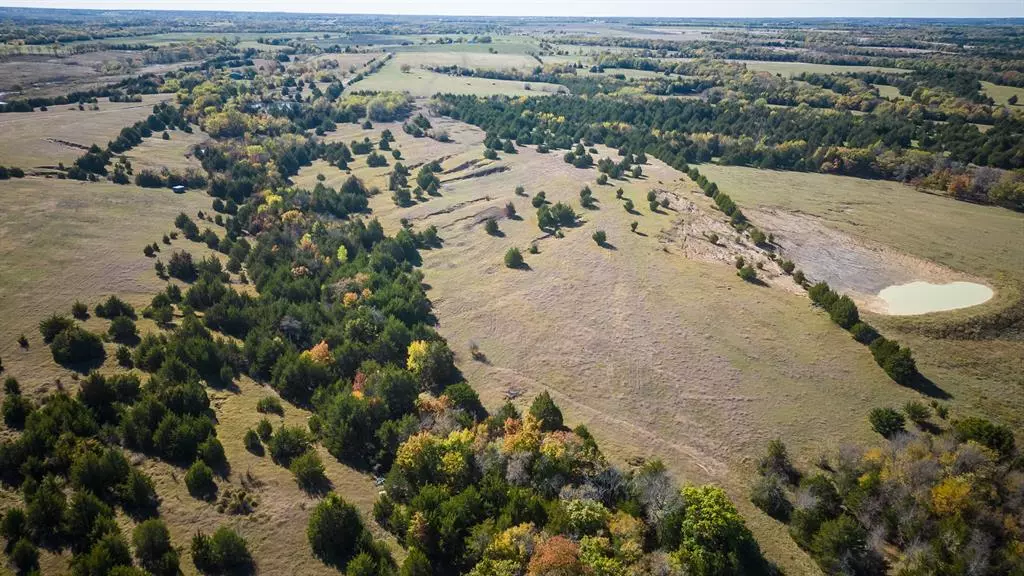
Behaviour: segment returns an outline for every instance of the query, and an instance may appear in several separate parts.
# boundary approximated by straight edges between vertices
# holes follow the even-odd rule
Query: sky
[[[0,6],[68,8],[260,11],[290,12],[465,15],[528,16],[746,17],[874,17],[985,18],[1024,17],[1024,0],[584,0],[519,0],[492,2],[475,0],[158,0],[0,0]]]

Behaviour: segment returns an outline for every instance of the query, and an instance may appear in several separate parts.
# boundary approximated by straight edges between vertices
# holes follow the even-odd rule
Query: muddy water
[[[912,315],[970,307],[987,301],[993,297],[993,290],[987,286],[975,283],[959,281],[945,284],[936,284],[920,281],[905,284],[890,286],[880,291],[877,295],[887,304],[887,313],[891,315]]]

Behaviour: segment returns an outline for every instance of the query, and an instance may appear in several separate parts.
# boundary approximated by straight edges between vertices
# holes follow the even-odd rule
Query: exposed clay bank
[[[964,308],[981,304],[991,299],[995,292],[989,287],[981,284],[960,281],[943,284],[934,284],[927,282],[918,281],[905,284],[890,286],[880,291],[878,296],[886,305],[886,313],[892,315],[915,315]]]

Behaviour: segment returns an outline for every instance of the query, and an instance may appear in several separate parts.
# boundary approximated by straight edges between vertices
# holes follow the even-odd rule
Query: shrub
[[[319,456],[315,450],[310,449],[301,455],[293,459],[289,467],[290,470],[295,476],[296,481],[301,489],[308,492],[313,492],[321,490],[327,483],[327,479],[324,473],[324,467]]]
[[[262,455],[263,451],[263,447],[258,433],[252,429],[247,429],[243,439],[246,449],[250,452],[257,455]]]
[[[170,276],[174,277],[186,282],[190,282],[195,280],[197,276],[197,269],[190,253],[183,251],[176,251],[172,253],[167,266],[167,271]]]
[[[63,365],[69,365],[102,360],[106,356],[100,337],[79,327],[75,326],[64,331],[57,335],[51,344],[51,353],[56,362]]]
[[[531,199],[531,203],[534,208],[538,208],[545,204],[546,200],[546,194],[544,191],[540,191]]]
[[[200,531],[193,536],[191,547],[194,564],[199,571],[205,574],[247,574],[252,572],[253,562],[246,541],[234,531],[226,526],[222,526],[211,536],[207,536]]]
[[[916,364],[909,349],[901,346],[896,342],[879,336],[868,346],[876,362],[895,382],[908,385],[917,373]]]
[[[659,204],[656,200],[652,200],[650,201],[649,202],[649,208],[651,212],[658,212]]]
[[[282,405],[278,398],[274,396],[266,396],[257,401],[257,411],[264,414],[271,413],[283,416],[284,414],[284,410]]]
[[[494,218],[488,218],[485,222],[485,231],[490,235],[497,235],[499,232],[499,228],[497,223]]]
[[[18,507],[12,507],[3,515],[3,519],[0,522],[0,536],[9,542],[16,542],[23,537],[27,535],[28,531],[26,515],[23,509]]]
[[[759,476],[752,485],[750,499],[753,504],[770,516],[781,521],[787,521],[792,511],[792,505],[787,498],[783,489],[777,477],[773,475]]]
[[[492,149],[488,148],[483,153],[483,158],[490,160],[498,160],[498,155],[496,151]]]
[[[310,441],[306,430],[302,428],[282,426],[271,438],[269,444],[269,451],[274,461],[283,466],[288,467],[291,463],[293,459],[306,452],[310,446]]]
[[[8,428],[20,430],[24,428],[26,419],[34,408],[32,402],[19,394],[10,394],[5,397],[2,407],[3,419],[5,424]]]
[[[806,279],[805,274],[800,270],[796,270],[793,275],[794,282],[801,286],[805,285]]]
[[[834,301],[828,309],[832,321],[845,329],[849,329],[860,320],[858,310],[852,299],[844,295]]]
[[[35,545],[25,538],[21,538],[12,547],[10,553],[10,559],[20,574],[27,574],[35,572],[39,566],[39,551]]]
[[[112,321],[108,330],[108,334],[113,341],[120,342],[125,342],[135,340],[138,336],[138,330],[133,320],[126,316],[117,316]]]
[[[12,376],[10,376],[4,379],[4,390],[5,394],[12,395],[21,394],[20,386],[16,378]]]
[[[854,339],[863,344],[869,345],[880,336],[875,329],[868,324],[863,322],[857,322],[849,328],[850,332]]]
[[[1008,427],[995,424],[983,418],[969,417],[961,420],[955,420],[952,427],[954,434],[960,441],[964,442],[973,440],[996,451],[1004,458],[1008,458],[1013,455],[1015,448],[1014,432]]]
[[[27,337],[23,334],[22,334],[18,337],[17,341],[20,347],[24,348],[28,348],[29,344]]]
[[[115,356],[119,365],[125,368],[129,368],[133,367],[132,356],[131,349],[124,345],[120,345],[116,350]]]
[[[746,265],[739,269],[737,275],[742,279],[748,282],[752,282],[757,279],[757,275],[755,269],[748,265]]]
[[[598,185],[604,185],[608,183],[608,175],[603,173],[598,176],[596,181]]]
[[[116,296],[112,295],[103,303],[97,304],[95,308],[96,315],[103,318],[113,319],[119,316],[124,316],[133,319],[137,318],[134,308]]]
[[[885,437],[888,438],[899,432],[904,432],[904,417],[898,412],[891,408],[874,408],[869,415],[869,420],[872,426],[873,430]]]
[[[789,260],[783,260],[780,266],[784,273],[788,274],[792,274],[795,268],[795,264]]]
[[[71,310],[72,316],[77,319],[82,320],[88,318],[88,309],[86,305],[79,301],[77,301],[72,305]]]
[[[524,186],[520,185],[517,185],[514,191],[515,195],[520,196],[526,196],[525,190]]]
[[[194,498],[205,499],[212,497],[216,490],[216,485],[214,481],[212,469],[203,461],[197,459],[188,470],[185,477],[185,482],[189,492]]]
[[[507,218],[511,219],[515,218],[517,213],[514,205],[512,202],[508,202],[505,206],[504,212],[506,217]]]
[[[542,431],[553,431],[563,429],[563,420],[562,413],[553,400],[548,392],[544,391],[535,398],[528,412],[540,422]]]
[[[210,467],[214,469],[220,469],[225,467],[227,463],[223,445],[216,437],[211,435],[198,446],[198,454],[201,460]]]
[[[635,233],[637,229],[638,225],[638,222],[636,221],[632,221],[630,225],[631,232]]]
[[[799,480],[799,473],[789,459],[787,450],[781,439],[774,439],[769,442],[766,452],[766,456],[762,457],[758,464],[758,470],[760,474],[768,476],[774,476],[787,482],[792,484]]]
[[[616,199],[620,199],[623,197],[624,191],[621,187],[616,190]]]
[[[592,238],[598,246],[603,246],[606,242],[607,238],[606,233],[602,230],[598,230],[593,233]]]
[[[74,321],[66,317],[55,314],[41,321],[39,325],[39,329],[45,343],[50,343],[60,333],[75,326]]]
[[[524,261],[521,253],[518,248],[512,247],[507,250],[503,260],[507,268],[518,268],[523,266]]]
[[[172,545],[168,529],[163,521],[159,519],[149,519],[139,524],[133,531],[132,542],[135,549],[135,556],[140,566],[155,576],[175,576],[179,569],[179,560],[177,551]]]
[[[269,441],[271,438],[273,433],[273,429],[271,424],[268,420],[264,418],[259,421],[256,426],[256,431],[261,439],[265,442]]]
[[[539,247],[537,243],[536,242],[532,242],[528,250],[530,254],[538,254],[539,252]]]
[[[931,415],[931,411],[926,405],[919,401],[911,400],[904,405],[904,412],[909,419],[917,425],[920,426],[927,422],[927,421]]]
[[[361,518],[355,507],[347,502],[339,495],[331,493],[317,505],[310,517],[307,529],[307,536],[314,554],[325,563],[341,569],[357,554],[359,542],[363,537],[365,529]]]

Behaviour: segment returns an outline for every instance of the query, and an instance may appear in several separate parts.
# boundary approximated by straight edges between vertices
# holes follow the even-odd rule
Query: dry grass
[[[1018,301],[1024,277],[1024,215],[1001,208],[975,205],[925,193],[897,183],[827,175],[764,171],[749,168],[702,165],[699,169],[733,197],[756,222],[760,214],[797,214],[873,246],[880,244],[883,250],[890,248],[945,266],[964,275],[980,277],[997,288],[997,296],[987,304],[962,310],[931,314],[918,318],[869,315],[870,321],[913,349],[921,370],[952,396],[953,410],[992,417],[1021,431],[1024,422],[1024,342],[1008,334],[1004,338],[975,341],[951,340],[923,336],[915,328],[919,322],[956,322],[975,315],[995,312]],[[829,258],[842,259],[849,254],[830,243],[822,249],[837,252]]]
[[[156,103],[169,100],[173,96],[166,94],[144,95],[142,103],[111,103],[101,98],[98,110],[85,109],[80,111],[76,105],[53,106],[46,111],[37,111],[30,113],[10,113],[0,114],[0,156],[4,165],[17,166],[27,170],[54,168],[61,162],[68,166],[94,143],[104,147],[119,134],[122,129],[144,119],[152,113],[152,108]]]
[[[981,81],[982,87],[982,92],[995,100],[996,104],[1003,105],[1008,105],[1008,99],[1012,96],[1016,95],[1019,102],[1011,107],[1018,109],[1024,108],[1024,88],[999,85],[985,81]]]
[[[407,208],[397,208],[386,193],[370,201],[375,214],[392,233],[406,217],[419,229],[436,224],[446,247],[424,252],[424,269],[442,332],[456,351],[463,372],[490,408],[498,407],[509,389],[522,390],[521,408],[539,391],[550,390],[571,423],[587,423],[609,455],[621,463],[634,456],[662,457],[682,481],[722,483],[743,511],[769,555],[795,574],[817,570],[777,523],[757,511],[747,501],[747,486],[755,459],[771,437],[781,436],[801,459],[808,460],[844,440],[872,441],[865,414],[875,405],[899,405],[918,395],[889,381],[864,349],[796,293],[741,282],[731,264],[694,261],[684,256],[694,236],[659,235],[698,218],[722,219],[690,181],[654,159],[644,167],[645,177],[597,186],[595,169],[578,170],[564,163],[558,153],[543,155],[530,148],[489,163],[482,158],[479,144],[462,151],[434,143],[434,158],[444,158],[441,195]],[[513,194],[519,183],[532,195],[544,189],[550,202],[567,201],[582,215],[583,223],[558,239],[540,232],[530,200]],[[700,214],[647,209],[646,192],[653,187],[673,196],[673,209],[692,203],[702,209]],[[503,254],[511,245],[522,249],[529,269],[511,270],[502,265]],[[597,210],[580,209],[578,191],[588,183],[599,202]],[[367,169],[357,161],[354,173],[381,183],[388,169]],[[637,214],[627,214],[613,193],[620,185],[636,205]],[[483,231],[483,221],[497,217],[502,235],[494,238]],[[477,342],[487,362],[472,361],[467,353],[469,341]],[[597,228],[607,231],[609,247],[598,247],[590,236]],[[512,200],[522,219],[505,219],[501,208]],[[407,135],[396,133],[402,151],[417,145]],[[508,170],[478,177],[465,176],[501,165]],[[303,171],[297,181],[311,183],[317,169]],[[540,254],[525,251],[533,240],[538,242]],[[638,235],[628,231],[632,220],[638,221]],[[602,149],[597,157],[615,153]]]
[[[132,186],[30,177],[19,180],[0,181],[0,257],[0,319],[0,352],[7,374],[18,378],[27,392],[37,395],[50,390],[58,377],[67,382],[70,372],[55,365],[37,330],[38,322],[53,313],[70,314],[70,306],[78,299],[91,307],[112,293],[141,308],[165,285],[153,271],[153,259],[143,256],[142,246],[156,241],[161,247],[160,258],[166,262],[171,249],[186,249],[201,258],[210,252],[206,247],[179,239],[170,246],[161,244],[161,235],[172,230],[174,216],[183,211],[195,217],[196,211],[209,209],[211,199],[200,191],[177,195],[167,190],[142,189]],[[98,332],[106,330],[107,321],[93,317],[84,326]],[[15,341],[22,332],[29,338],[30,347],[23,351]],[[113,344],[108,344],[108,362],[112,365]]]
[[[469,77],[457,77],[432,72],[415,67],[407,73],[401,71],[401,66],[408,54],[399,54],[389,62],[379,71],[350,87],[354,90],[403,91],[415,96],[431,96],[437,93],[472,94],[481,96],[498,95],[543,95],[566,90],[563,86],[538,82],[525,82]],[[526,90],[527,84],[532,89]]]
[[[821,64],[798,62],[779,62],[744,60],[737,60],[734,62],[743,63],[750,71],[765,72],[790,77],[803,73],[838,74],[849,72],[873,72],[896,73],[905,73],[909,70],[894,68],[867,66]]]
[[[196,574],[188,548],[191,536],[198,530],[210,533],[223,524],[230,525],[246,538],[260,574],[337,574],[312,555],[306,536],[308,519],[319,498],[303,492],[297,485],[291,472],[273,462],[268,452],[261,456],[252,454],[244,447],[243,434],[266,415],[276,428],[282,425],[306,427],[310,412],[285,403],[285,417],[260,414],[255,410],[259,399],[276,393],[246,378],[241,378],[237,391],[209,391],[217,420],[217,435],[224,446],[230,469],[227,478],[218,478],[219,495],[227,488],[240,489],[245,485],[258,504],[254,512],[248,515],[234,515],[218,512],[213,504],[190,497],[184,482],[184,470],[158,460],[142,458],[142,469],[152,476],[161,499],[160,514],[170,528],[173,541],[183,547],[182,564],[185,574]],[[371,477],[341,464],[322,447],[318,447],[332,489],[358,507],[377,537],[388,538],[394,552],[400,552],[400,547],[372,521],[372,509],[378,490]]]
[[[176,130],[168,130],[170,140],[163,140],[160,133],[154,133],[153,137],[144,139],[142,143],[124,154],[131,161],[135,174],[144,168],[158,171],[163,168],[178,172],[191,168],[202,171],[202,163],[192,155],[193,147],[206,141],[210,138],[196,126],[192,126],[193,130],[191,134]]]

